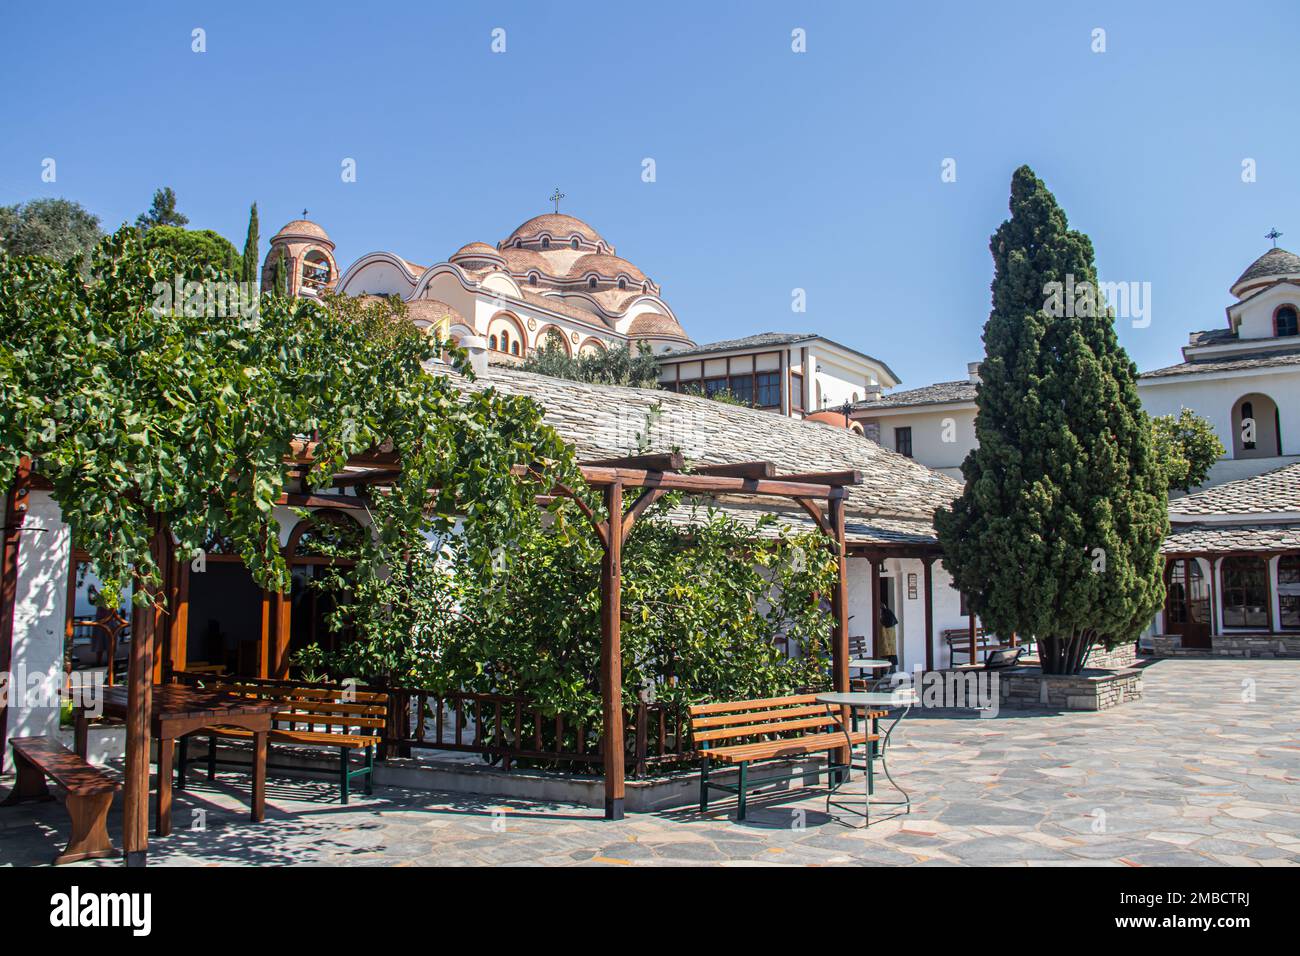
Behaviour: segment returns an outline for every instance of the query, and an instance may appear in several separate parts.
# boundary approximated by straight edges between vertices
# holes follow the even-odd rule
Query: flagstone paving
[[[244,777],[222,774],[211,784],[196,770],[190,789],[177,797],[172,837],[151,840],[150,863],[177,865],[842,865],[1152,866],[1173,865],[1296,866],[1300,855],[1300,660],[1165,660],[1146,668],[1143,700],[1100,714],[1008,711],[990,720],[955,712],[913,712],[895,735],[891,761],[897,780],[916,798],[910,815],[887,819],[883,807],[869,830],[849,829],[827,816],[823,790],[757,796],[746,822],[736,823],[732,803],[720,801],[706,818],[689,808],[606,822],[591,808],[383,788],[342,808],[328,783],[279,778],[269,780],[267,822],[254,826],[246,818]],[[47,863],[67,837],[67,818],[56,804],[0,808],[0,862],[22,865]],[[110,816],[110,831],[120,840],[120,802]]]

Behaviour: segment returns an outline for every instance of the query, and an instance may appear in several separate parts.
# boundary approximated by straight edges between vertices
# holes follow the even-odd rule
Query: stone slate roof
[[[638,436],[648,436],[641,452],[681,451],[689,464],[728,463],[755,460],[771,460],[781,473],[857,469],[863,473],[864,484],[849,489],[846,520],[853,539],[933,542],[932,514],[936,508],[950,504],[961,492],[962,484],[843,428],[793,418],[661,390],[587,384],[494,366],[469,387],[488,387],[533,398],[545,408],[545,420],[574,446],[580,461],[634,454],[638,449]],[[741,511],[766,508],[770,504],[747,497],[734,503]],[[792,524],[803,514],[795,507]]]
[[[894,380],[899,381],[898,377],[886,363],[872,356],[814,333],[765,332],[749,336],[709,343],[685,350],[673,352],[664,357],[674,359],[691,356],[700,356],[739,349],[788,346],[816,340],[821,340],[880,365]]]
[[[1300,549],[1300,522],[1293,524],[1289,523],[1250,525],[1178,525],[1173,528],[1162,546],[1162,553],[1210,552],[1215,553],[1247,551]]]
[[[976,394],[977,384],[965,379],[960,381],[942,382],[927,386],[884,395],[877,401],[863,401],[855,404],[855,409],[868,412],[878,409],[891,409],[957,402],[973,402]]]
[[[1248,281],[1276,276],[1291,275],[1300,273],[1300,257],[1284,249],[1274,247],[1252,263],[1233,284],[1234,287]]]
[[[1234,355],[1200,361],[1186,362],[1164,368],[1141,373],[1140,379],[1151,379],[1184,374],[1198,374],[1296,365],[1300,365],[1300,346],[1295,348]]]
[[[1224,483],[1170,502],[1170,513],[1181,515],[1255,515],[1279,512],[1295,512],[1300,523],[1300,461],[1253,476]]]
[[[1238,336],[1234,330],[1226,328],[1196,331],[1189,333],[1189,345],[1198,346],[1223,343],[1237,340]]]

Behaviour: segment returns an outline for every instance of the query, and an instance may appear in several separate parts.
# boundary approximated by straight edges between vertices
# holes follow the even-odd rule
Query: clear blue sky
[[[306,206],[337,242],[341,264],[381,248],[425,264],[440,260],[470,239],[496,243],[526,218],[545,211],[556,184],[568,195],[561,209],[585,219],[654,279],[691,334],[701,342],[764,330],[816,331],[887,360],[909,386],[964,376],[964,362],[979,357],[992,273],[987,238],[1005,216],[1010,172],[1028,162],[1053,189],[1075,225],[1093,238],[1103,279],[1152,283],[1152,324],[1144,330],[1121,323],[1121,339],[1142,369],[1174,363],[1189,330],[1222,326],[1230,281],[1269,245],[1263,234],[1276,224],[1284,246],[1300,250],[1300,127],[1294,114],[1298,4],[834,3],[169,3],[24,3],[7,9],[0,44],[0,204],[58,195],[81,201],[109,227],[136,217],[159,185],[172,185],[193,227],[215,229],[242,247],[249,202],[259,202],[263,240]],[[791,53],[791,29],[807,30],[807,54]],[[794,287],[807,289],[807,314],[791,314]],[[1105,28],[1107,53],[1091,53],[1091,30]],[[206,29],[207,53],[190,52],[194,27]],[[345,156],[357,160],[358,182],[340,181]],[[940,182],[940,163],[957,160],[957,183]],[[506,54],[489,50],[494,27],[506,29]],[[57,183],[40,181],[45,157],[57,159]],[[1241,161],[1257,161],[1258,182],[1241,182]],[[657,183],[640,181],[645,156],[657,163]]]

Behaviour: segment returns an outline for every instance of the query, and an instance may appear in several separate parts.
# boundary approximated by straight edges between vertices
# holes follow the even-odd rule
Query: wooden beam
[[[824,534],[835,540],[836,533],[832,524],[815,501],[805,498],[797,498],[796,501],[800,506],[813,520]]]
[[[776,477],[776,467],[771,461],[753,461],[724,464],[696,465],[693,473],[711,476],[741,478],[752,480],[768,480]]]
[[[615,481],[605,487],[605,503],[609,520],[607,540],[602,554],[601,595],[601,638],[600,682],[603,710],[603,750],[605,801],[605,819],[618,820],[623,819],[625,783],[621,655],[621,588],[622,504],[623,484]]]
[[[973,667],[977,662],[977,626],[975,613],[972,610],[969,614],[969,640],[970,662]]]
[[[332,482],[333,486],[342,488],[359,485],[382,483],[390,483],[401,477],[402,469],[371,469],[363,472],[340,473],[335,475]]]
[[[649,488],[644,490],[635,502],[624,515],[621,534],[623,543],[626,543],[635,523],[645,511],[667,493],[665,489],[657,488]]]
[[[7,492],[5,502],[3,535],[0,539],[0,672],[9,673],[11,669],[14,624],[21,535],[28,508],[32,474],[30,458],[23,457],[19,462],[13,484]],[[0,702],[0,773],[4,773],[5,765],[9,693]]]
[[[777,475],[777,480],[790,482],[826,485],[833,487],[840,487],[861,485],[864,481],[860,470],[843,470],[841,471],[813,472],[786,474]]]
[[[872,639],[871,656],[876,657],[879,653],[879,648],[882,636],[881,597],[880,588],[881,576],[880,571],[884,558],[880,557],[868,558],[871,568],[871,629]]]
[[[284,592],[275,592],[272,603],[272,608],[275,620],[275,629],[274,648],[271,656],[270,665],[271,674],[273,678],[285,680],[289,678],[289,655],[292,607],[291,595]]]
[[[307,494],[285,493],[280,496],[276,503],[283,506],[300,507],[335,508],[341,509],[365,510],[368,503],[364,497],[326,494]]]
[[[835,582],[831,592],[832,642],[832,673],[833,689],[838,692],[850,691],[849,664],[848,593],[847,588],[847,559],[844,544],[845,509],[842,498],[830,501],[828,521],[834,544],[837,569]],[[850,751],[846,748],[837,751],[836,762],[847,765],[851,756]],[[841,713],[841,720],[847,722],[851,717],[846,708]]]
[[[580,462],[583,467],[613,468],[652,471],[677,471],[684,467],[685,462],[683,454],[675,452],[625,456]]]
[[[923,570],[925,613],[925,650],[926,670],[931,672],[934,668],[933,620],[934,615],[933,602],[933,576],[932,569],[934,558],[922,558]]]
[[[831,485],[795,482],[783,479],[763,480],[629,469],[582,466],[581,471],[584,479],[590,486],[606,486],[616,481],[626,487],[655,487],[701,494],[746,494],[788,498],[802,497],[827,499],[838,490]]]

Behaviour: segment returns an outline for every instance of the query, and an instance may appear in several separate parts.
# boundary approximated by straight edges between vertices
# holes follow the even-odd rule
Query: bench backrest
[[[276,701],[280,706],[273,714],[273,727],[291,730],[312,730],[346,734],[356,730],[366,732],[382,731],[386,724],[389,697],[385,693],[315,685],[290,685],[237,679],[204,682],[205,686],[214,691],[252,698]]]
[[[829,713],[827,706],[817,702],[815,693],[774,698],[756,699],[725,703],[709,703],[693,705],[689,709],[692,738],[699,749],[708,749],[710,745],[739,743],[744,738],[760,737],[772,739],[784,736],[837,731],[841,729],[838,708]]]

